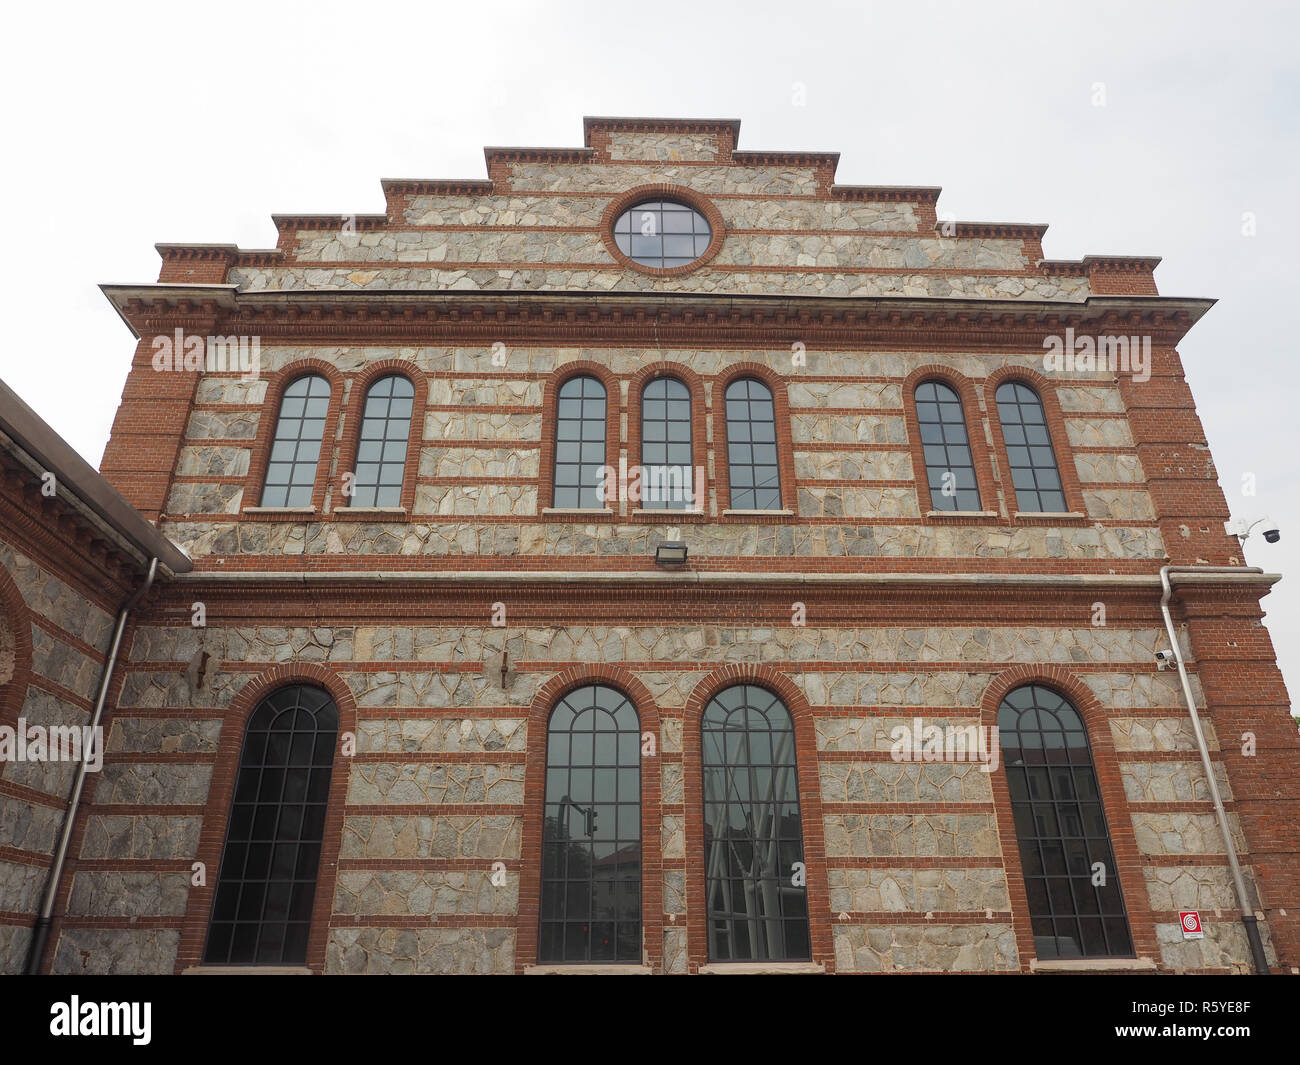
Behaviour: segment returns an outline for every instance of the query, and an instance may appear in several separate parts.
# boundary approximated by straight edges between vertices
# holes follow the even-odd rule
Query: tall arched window
[[[958,393],[946,384],[932,380],[918,385],[915,395],[916,409],[925,461],[932,509],[950,511],[979,511],[981,503],[962,403]]]
[[[565,381],[559,389],[557,400],[556,445],[554,468],[554,486],[552,506],[556,508],[602,508],[606,504],[598,495],[601,482],[601,471],[606,461],[606,390],[599,380],[589,376],[576,376]]]
[[[414,397],[414,386],[405,376],[390,374],[373,383],[367,391],[358,444],[353,492],[348,504],[357,507],[395,507],[400,506]]]
[[[304,507],[310,505],[313,492],[331,391],[328,381],[320,375],[310,374],[295,379],[284,391],[271,449],[261,501],[262,507]]]
[[[301,965],[305,962],[339,719],[337,706],[323,689],[295,684],[276,691],[264,699],[249,717],[218,879],[204,960],[209,964]]]
[[[997,387],[996,398],[1018,509],[1023,512],[1065,512],[1067,507],[1055,455],[1046,422],[1042,401],[1033,389],[1018,381],[1008,381]]]
[[[806,890],[797,863],[803,863],[802,836],[793,723],[787,707],[774,694],[753,685],[736,685],[717,694],[707,706],[702,719],[705,862],[709,958],[722,961],[807,960],[811,957]]]
[[[780,510],[782,505],[773,394],[765,384],[753,378],[741,378],[728,385],[725,394],[730,500],[730,508],[740,510]]]
[[[620,692],[602,685],[579,687],[557,703],[548,723],[538,959],[543,962],[641,962],[641,813],[639,720],[634,707]]]
[[[999,736],[1009,787],[1037,957],[1041,959],[1131,955],[1133,949],[1126,912],[1085,726],[1077,710],[1068,700],[1049,688],[1034,683],[1014,690],[1003,699],[998,712]]]
[[[692,414],[690,393],[685,384],[675,378],[663,377],[649,383],[642,392],[642,494],[640,506],[646,509],[684,509],[695,505],[694,493],[699,487],[693,485]]]

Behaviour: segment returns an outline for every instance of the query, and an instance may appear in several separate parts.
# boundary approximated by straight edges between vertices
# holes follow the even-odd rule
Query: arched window
[[[297,378],[284,391],[271,449],[261,501],[262,507],[304,507],[310,505],[315,483],[331,390],[328,380],[319,375],[312,374]]]
[[[1047,426],[1041,399],[1033,389],[1018,381],[1008,381],[997,387],[996,398],[1018,509],[1023,512],[1065,512],[1067,507],[1055,455]]]
[[[326,692],[314,687],[295,685],[278,689],[261,702],[250,717],[245,733],[204,958],[207,964],[302,965],[305,960],[339,719],[338,708]]]
[[[1133,945],[1087,735],[1081,715],[1070,702],[1049,688],[1032,683],[1009,692],[998,709],[998,728],[1019,845],[1036,953],[1040,959],[1131,955]]]
[[[353,491],[348,505],[356,507],[400,507],[415,388],[405,376],[391,375],[382,378],[372,384],[367,392],[358,443]]]
[[[693,485],[692,415],[690,394],[685,384],[675,378],[663,377],[649,383],[642,392],[642,493],[640,507],[647,509],[684,509],[695,505],[694,493],[699,487]]]
[[[945,383],[932,380],[918,385],[915,394],[916,408],[926,467],[932,509],[951,511],[980,511],[981,503],[963,408],[959,394]]]
[[[554,488],[552,506],[556,508],[603,508],[606,502],[598,497],[601,484],[601,471],[606,461],[606,391],[600,381],[591,376],[577,376],[566,380],[559,389],[557,401],[556,446],[554,469]]]
[[[725,394],[730,500],[730,508],[740,510],[778,510],[782,508],[773,395],[768,387],[757,379],[741,378],[728,385]]]
[[[769,691],[750,685],[738,685],[718,693],[707,706],[702,719],[705,863],[709,957],[716,961],[809,960],[810,948],[806,891],[797,863],[803,863],[802,836],[793,723],[787,707]]]
[[[559,701],[549,719],[542,855],[539,962],[639,962],[641,958],[641,815],[639,719],[633,706],[620,692],[600,684],[578,688]]]

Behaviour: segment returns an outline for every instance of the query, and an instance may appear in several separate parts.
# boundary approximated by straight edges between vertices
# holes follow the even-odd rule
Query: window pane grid
[[[414,389],[410,381],[402,375],[390,375],[374,383],[367,392],[354,472],[353,493],[348,505],[356,507],[395,507],[400,506],[412,414]]]
[[[303,964],[322,841],[338,718],[334,702],[318,690],[295,685],[272,694],[255,711],[246,730],[234,800],[221,863],[204,960],[210,964]]]
[[[548,732],[538,960],[545,962],[637,962],[641,960],[641,861],[640,726],[633,706],[620,692],[597,684],[575,690],[558,703],[550,718]]]
[[[309,506],[311,502],[331,390],[326,379],[318,375],[307,375],[292,382],[285,390],[277,422],[260,505],[267,507]]]
[[[598,497],[602,471],[605,465],[606,417],[606,393],[603,385],[593,377],[581,376],[568,379],[560,388],[557,399],[556,444],[552,506],[558,508],[600,508],[606,504]]]
[[[673,378],[659,378],[647,385],[642,397],[642,497],[639,505],[645,509],[684,509],[694,505],[692,477],[693,467],[691,399],[685,383]]]
[[[725,394],[728,459],[731,502],[730,508],[740,510],[777,510],[781,508],[780,478],[776,437],[774,402],[771,391],[759,381],[746,378],[730,383]]]
[[[807,960],[811,955],[805,887],[794,885],[795,864],[803,859],[793,723],[783,703],[764,689],[742,684],[719,693],[706,708],[702,723],[706,885],[709,955],[712,960]]]
[[[1007,382],[997,387],[996,398],[1018,509],[1023,512],[1064,512],[1067,508],[1056,458],[1053,449],[1041,399],[1031,388],[1019,382]]]
[[[1044,686],[1030,685],[1009,693],[1000,706],[998,724],[1021,857],[1037,956],[1044,959],[1097,956],[1132,956],[1132,941],[1087,736],[1081,717],[1067,700]],[[1105,871],[1104,884],[1093,884],[1096,863]]]
[[[936,381],[927,381],[917,387],[915,399],[932,509],[948,511],[977,511],[982,509],[964,414],[959,395],[947,385]]]
[[[620,251],[639,264],[656,268],[668,268],[690,264],[704,254],[712,240],[712,229],[701,213],[686,205],[670,201],[647,201],[628,209],[614,223],[614,240]]]

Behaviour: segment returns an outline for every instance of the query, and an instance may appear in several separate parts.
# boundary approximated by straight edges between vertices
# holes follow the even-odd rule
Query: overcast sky
[[[1220,300],[1179,348],[1234,517],[1273,516],[1284,532],[1277,546],[1252,536],[1247,562],[1289,575],[1265,601],[1269,628],[1293,693],[1300,689],[1300,506],[1297,502],[1300,376],[1286,315],[1296,309],[1295,274],[1283,257],[1296,252],[1300,135],[1300,14],[1281,3],[908,4],[745,2],[406,4],[262,3],[8,5],[2,47],[5,253],[0,267],[10,333],[0,353],[0,375],[95,466],[101,457],[135,345],[96,286],[157,279],[156,242],[236,243],[249,249],[275,245],[271,213],[382,213],[381,177],[485,177],[482,145],[580,146],[583,115],[739,118],[743,149],[838,150],[843,183],[941,185],[940,210],[961,220],[1046,222],[1049,259],[1108,253],[1163,256],[1155,277],[1162,295]],[[1242,495],[1244,474],[1254,474],[1256,495]],[[1247,212],[1255,218],[1255,236],[1242,235]]]

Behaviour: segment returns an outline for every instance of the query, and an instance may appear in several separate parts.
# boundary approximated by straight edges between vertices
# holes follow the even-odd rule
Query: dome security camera
[[[1280,539],[1281,533],[1277,523],[1266,516],[1249,523],[1244,519],[1231,520],[1224,523],[1225,531],[1228,535],[1237,537],[1243,545],[1255,528],[1262,526],[1262,531],[1265,539],[1269,544],[1277,543]]]

